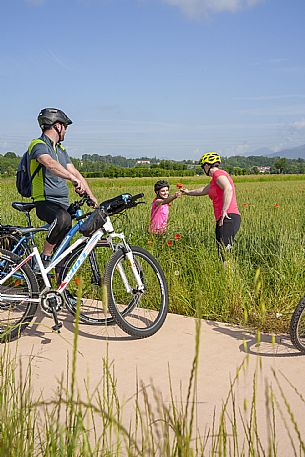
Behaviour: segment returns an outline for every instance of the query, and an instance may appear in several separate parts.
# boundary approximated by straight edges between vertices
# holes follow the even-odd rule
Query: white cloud
[[[236,145],[234,149],[234,154],[239,155],[243,155],[250,151],[251,150],[250,146],[246,141],[245,143]]]
[[[247,7],[253,6],[263,1],[264,0],[164,0],[162,1],[168,4],[177,7],[185,14],[190,17],[198,17],[198,15],[202,16],[211,14],[212,13],[218,13],[227,11],[234,12],[240,9]]]
[[[302,120],[294,122],[293,125],[294,128],[298,130],[305,129],[305,119],[302,119]]]

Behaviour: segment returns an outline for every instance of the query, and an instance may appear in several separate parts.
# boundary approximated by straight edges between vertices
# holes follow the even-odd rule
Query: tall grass
[[[236,178],[236,192],[242,219],[242,224],[230,259],[231,267],[225,271],[218,255],[215,240],[215,225],[211,202],[208,197],[181,197],[172,204],[167,234],[160,237],[151,237],[147,231],[151,202],[154,196],[153,189],[154,178],[91,179],[90,184],[100,202],[123,192],[137,193],[144,192],[147,205],[141,205],[127,212],[125,217],[118,218],[114,223],[116,230],[123,229],[131,243],[145,247],[153,253],[162,265],[169,283],[170,301],[170,311],[190,316],[197,316],[222,321],[247,324],[251,327],[273,332],[286,330],[289,318],[300,298],[305,293],[304,252],[305,229],[304,206],[305,182],[304,175],[295,176],[241,177]],[[2,179],[1,223],[24,223],[24,216],[11,208],[11,201],[19,199],[16,193],[13,180]],[[168,178],[172,186],[171,191],[175,191],[175,182],[182,181],[188,188],[195,188],[206,184],[209,180],[203,176],[189,178]],[[75,197],[71,189],[71,200]],[[38,224],[38,220],[34,216],[33,221]],[[282,316],[279,320],[275,316]]]
[[[32,365],[34,359],[30,357],[27,365],[18,360],[18,350],[14,354],[9,345],[4,345],[0,365],[0,456],[46,457],[103,456],[142,456],[148,457],[261,456],[276,457],[280,455],[305,456],[305,445],[300,426],[285,393],[289,389],[293,392],[299,405],[304,408],[304,399],[287,378],[274,372],[273,378],[265,382],[265,409],[261,407],[261,394],[259,390],[261,372],[259,362],[253,375],[248,373],[249,365],[248,355],[238,368],[220,409],[215,409],[211,420],[209,411],[203,410],[199,419],[198,379],[200,338],[200,320],[196,321],[195,336],[195,352],[186,392],[178,397],[171,382],[169,366],[169,382],[170,400],[166,402],[157,387],[153,385],[147,386],[139,382],[135,387],[136,395],[129,400],[128,419],[124,418],[124,406],[120,399],[114,367],[110,368],[107,357],[102,360],[101,382],[92,389],[88,380],[81,392],[76,383],[78,349],[78,316],[77,312],[72,359],[68,360],[66,370],[67,378],[59,380],[55,395],[48,400],[33,394]],[[238,398],[239,383],[244,381],[243,376],[252,379],[252,395],[246,399]]]

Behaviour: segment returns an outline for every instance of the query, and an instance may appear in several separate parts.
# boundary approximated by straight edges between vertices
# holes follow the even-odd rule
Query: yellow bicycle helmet
[[[205,163],[206,164],[212,165],[216,163],[221,163],[221,159],[219,155],[215,152],[207,152],[200,158],[199,163],[202,167]]]

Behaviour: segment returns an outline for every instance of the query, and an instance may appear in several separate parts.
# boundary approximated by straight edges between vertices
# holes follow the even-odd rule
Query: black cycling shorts
[[[219,244],[220,249],[223,250],[223,249],[228,250],[232,247],[236,233],[237,233],[240,227],[241,222],[241,218],[239,214],[229,213],[228,215],[231,219],[225,218],[222,226],[219,226],[217,220],[216,227],[216,239]]]
[[[37,217],[41,220],[46,222],[50,225],[48,233],[46,240],[51,244],[56,245],[60,244],[63,239],[72,226],[72,222],[71,215],[61,206],[53,202],[49,201],[40,201],[35,203]]]

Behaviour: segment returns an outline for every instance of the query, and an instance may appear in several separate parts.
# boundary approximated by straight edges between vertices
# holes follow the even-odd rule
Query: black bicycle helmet
[[[160,189],[164,187],[168,187],[168,188],[170,187],[168,182],[165,180],[160,180],[156,182],[154,186],[154,190],[156,193],[159,192]]]
[[[40,126],[43,131],[47,128],[51,128],[56,122],[58,122],[67,126],[72,124],[72,120],[62,111],[58,109],[54,108],[45,108],[40,111],[40,112],[37,119]]]

